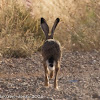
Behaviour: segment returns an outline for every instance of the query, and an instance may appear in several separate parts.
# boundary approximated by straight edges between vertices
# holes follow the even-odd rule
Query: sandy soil
[[[52,79],[50,80],[50,84],[51,84],[49,88],[45,88],[44,85],[44,70],[42,64],[42,58],[40,53],[35,53],[32,57],[26,58],[17,58],[19,59],[13,58],[1,58],[0,61],[0,98],[2,98],[4,100],[10,100],[8,99],[17,100],[62,100],[100,100],[100,52],[96,51],[91,51],[93,52],[64,52],[62,57],[61,68],[59,74],[59,81],[58,79],[59,85],[59,90],[55,90],[53,87],[53,84],[54,80]]]

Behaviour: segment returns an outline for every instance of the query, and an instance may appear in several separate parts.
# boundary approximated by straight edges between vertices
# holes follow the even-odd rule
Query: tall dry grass
[[[66,47],[66,50],[83,50],[81,51],[87,50],[100,49],[100,10],[100,1],[98,0],[63,0],[39,0],[37,1],[33,0],[33,9],[36,9],[36,11],[39,11],[37,15],[39,16],[39,18],[42,16],[47,19],[51,29],[53,23],[55,19],[55,18],[60,17],[61,21],[61,22],[57,28],[56,33],[57,33],[55,37],[61,42],[64,47]],[[38,5],[35,5],[36,4]]]
[[[40,29],[38,20],[35,20],[30,14],[30,10],[32,9],[26,9],[25,6],[21,5],[16,1],[18,0],[2,0],[1,4],[0,15],[0,52],[3,56],[8,57],[25,57],[30,55],[35,51],[38,49],[42,42],[42,38],[40,37],[43,35],[39,33],[41,32]]]
[[[55,32],[55,38],[60,41],[65,50],[72,50],[70,51],[79,50],[83,51],[86,50],[91,50],[95,49],[99,50],[100,48],[100,1],[98,0],[62,0],[14,0],[2,0],[0,3],[0,48],[0,52],[3,56],[14,57],[24,57],[32,54],[33,52],[38,50],[43,42],[44,36],[40,28],[40,18],[43,17],[46,19],[51,29],[54,21],[58,16],[61,20],[61,21],[57,28]]]

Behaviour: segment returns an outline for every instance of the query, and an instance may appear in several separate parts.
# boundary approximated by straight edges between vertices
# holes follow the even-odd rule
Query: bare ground
[[[0,61],[0,98],[4,100],[10,100],[8,99],[17,100],[25,100],[29,99],[36,100],[79,100],[100,100],[100,52],[93,50],[95,51],[89,52],[64,52],[62,57],[61,68],[59,74],[59,90],[55,90],[53,87],[53,79],[50,80],[50,84],[51,84],[49,88],[45,88],[44,85],[44,70],[42,64],[42,58],[40,53],[35,53],[32,57],[26,58],[17,58],[19,59],[13,58],[1,58]]]

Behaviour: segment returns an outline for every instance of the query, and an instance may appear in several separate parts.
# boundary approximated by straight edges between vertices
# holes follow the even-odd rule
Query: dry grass
[[[18,2],[16,0],[12,1],[14,0],[9,0],[9,2],[5,1],[5,2],[3,1],[1,6],[0,15],[0,53],[5,57],[25,57],[30,55],[35,51],[38,49],[42,42],[42,37],[41,39],[42,34],[38,32],[42,32],[40,31],[39,22],[39,21],[34,19],[30,14],[30,9],[27,9],[23,6],[18,4]]]
[[[61,21],[61,22],[56,31],[56,33],[57,33],[55,37],[62,43],[62,45],[68,49],[65,50],[85,50],[100,49],[100,11],[99,13],[100,7],[100,1],[98,0],[79,0],[63,0],[65,1],[59,0],[41,0],[43,1],[40,0],[37,1],[38,6],[34,6],[35,9],[40,11],[38,15],[39,15],[39,17],[43,16],[44,17],[47,19],[49,24],[51,25],[55,19],[56,17],[60,17]],[[40,8],[38,8],[39,5],[40,4]],[[39,4],[38,2],[38,1],[40,2]]]
[[[72,50],[70,51],[79,50],[83,51],[86,50],[90,50],[95,49],[99,50],[100,48],[100,1],[98,0],[83,0],[85,1],[79,0],[63,0],[65,1],[59,0],[32,0],[6,0],[2,0],[0,4],[0,53],[3,55],[9,57],[24,57],[30,55],[31,55],[35,50],[36,52],[43,42],[44,36],[40,28],[39,21],[40,17],[44,17],[47,21],[50,27],[51,28],[55,19],[60,16],[61,21],[56,30],[55,34],[55,38],[60,41],[63,47],[67,50]]]

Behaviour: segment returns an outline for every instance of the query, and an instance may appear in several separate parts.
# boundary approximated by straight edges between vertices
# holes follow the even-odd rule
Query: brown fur
[[[59,42],[54,40],[55,39],[49,39],[45,41],[42,47],[42,55],[44,60],[46,61],[47,60],[52,56],[54,57],[55,61],[56,61],[60,60],[61,54],[61,47]]]

